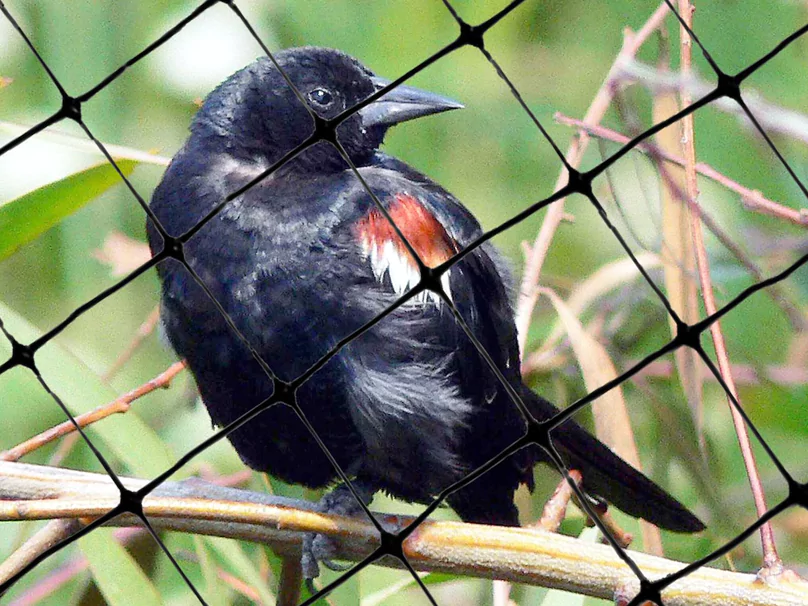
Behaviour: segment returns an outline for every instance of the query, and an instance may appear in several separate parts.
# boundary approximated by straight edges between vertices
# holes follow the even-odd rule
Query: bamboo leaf
[[[115,185],[122,183],[121,178],[110,164],[105,162],[39,188],[0,206],[0,261],[13,254],[19,247],[32,241],[57,224]],[[117,163],[124,175],[130,175],[138,163],[130,160],[118,160]]]
[[[574,353],[582,372],[587,390],[591,392],[617,377],[617,371],[608,353],[601,343],[590,335],[564,302],[551,290],[543,288],[542,293],[547,295],[553,304],[568,334]],[[597,436],[620,456],[638,470],[642,470],[631,424],[623,394],[622,387],[618,385],[594,401],[592,407]],[[644,547],[652,553],[661,553],[661,540],[659,529],[644,521],[640,521]]]
[[[686,200],[686,181],[684,168],[672,163],[661,162],[660,166],[663,239],[660,254],[664,269],[666,292],[673,309],[685,323],[692,324],[700,320],[694,246],[690,226],[690,212]],[[690,348],[679,348],[674,353],[679,379],[689,404],[698,432],[700,449],[705,453],[703,410],[703,375],[702,366],[697,352]],[[675,156],[681,156],[682,124],[678,122],[656,134],[656,141],[662,151]],[[655,122],[660,122],[679,110],[679,106],[675,92],[658,94],[654,99],[653,116]],[[669,319],[671,334],[675,338],[677,329],[673,319]]]
[[[631,258],[625,257],[606,264],[593,273],[584,281],[577,285],[570,293],[565,304],[572,314],[579,317],[608,293],[642,276]],[[542,345],[541,351],[549,351],[559,342],[565,331],[562,321],[557,319],[550,334]],[[653,269],[660,266],[660,260],[658,256],[649,252],[643,252],[636,255],[637,261],[647,270]]]
[[[78,544],[87,559],[95,581],[106,602],[112,606],[131,606],[133,597],[137,595],[137,604],[141,606],[160,606],[163,602],[159,593],[142,569],[122,545],[113,538],[111,529],[97,529],[79,540]]]
[[[175,456],[159,437],[137,414],[136,410],[131,410],[124,415],[114,415],[87,428],[87,433],[96,444],[99,437],[104,443],[103,453],[111,452],[133,472],[141,477],[150,478],[162,472],[176,460]],[[36,353],[35,362],[43,377],[73,415],[77,415],[114,399],[117,395],[93,371],[57,342],[52,341]],[[22,343],[29,343],[40,336],[41,332],[15,311],[0,302],[0,316],[7,330]],[[51,399],[43,396],[44,392],[38,385],[34,394],[9,393],[0,383],[0,399],[10,405],[31,407],[31,414],[37,414],[34,407],[45,406],[57,408],[57,404]],[[6,339],[0,339],[0,359],[6,360],[12,351]]]
[[[220,561],[227,566],[231,573],[235,575],[253,588],[260,597],[260,603],[266,605],[274,605],[277,600],[267,585],[267,581],[263,578],[256,565],[247,554],[241,544],[235,541],[218,537],[206,537],[205,540],[211,547]]]
[[[225,589],[221,581],[219,580],[215,563],[214,563],[202,537],[198,535],[193,536],[194,547],[206,585],[206,599],[209,605],[214,606],[223,606],[227,604],[227,600],[225,596]]]

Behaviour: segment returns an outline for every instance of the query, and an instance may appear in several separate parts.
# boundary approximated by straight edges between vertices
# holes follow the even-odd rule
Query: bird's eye
[[[331,104],[333,100],[333,96],[328,90],[321,88],[317,88],[308,93],[308,97],[310,101],[317,105],[322,107],[326,107]]]

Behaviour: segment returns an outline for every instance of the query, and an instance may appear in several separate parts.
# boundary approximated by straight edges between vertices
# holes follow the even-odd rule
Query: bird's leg
[[[309,585],[311,580],[319,576],[320,571],[319,566],[320,561],[328,568],[334,570],[344,570],[348,568],[337,564],[331,560],[336,552],[336,541],[326,535],[307,533],[303,539],[301,562],[304,577]],[[323,496],[318,504],[318,510],[323,513],[347,516],[360,516],[364,515],[364,510],[347,485],[342,483]],[[378,488],[361,480],[352,480],[351,485],[364,504],[369,505]]]

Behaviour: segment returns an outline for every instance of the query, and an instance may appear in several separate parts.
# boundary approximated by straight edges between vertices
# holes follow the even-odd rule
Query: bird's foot
[[[337,564],[333,560],[337,553],[337,540],[326,535],[311,533],[306,533],[303,540],[301,563],[304,578],[311,590],[311,581],[320,575],[320,563],[331,570],[342,571],[349,569],[350,565]],[[360,517],[366,513],[364,509],[346,484],[341,484],[322,497],[318,504],[318,509],[321,513]],[[365,482],[355,480],[350,483],[365,505],[369,505],[376,490]]]

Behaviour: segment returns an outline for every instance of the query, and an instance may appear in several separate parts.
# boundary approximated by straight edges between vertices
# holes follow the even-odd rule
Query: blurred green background
[[[462,199],[489,229],[552,192],[560,163],[499,77],[476,49],[457,50],[408,82],[462,100],[467,109],[394,129],[385,149],[430,175]],[[552,121],[555,111],[582,118],[620,48],[624,27],[639,28],[659,4],[642,0],[528,0],[486,35],[486,45],[563,150],[572,132]],[[664,536],[666,555],[690,562],[730,539],[756,518],[723,393],[708,380],[704,397],[707,463],[701,464],[686,401],[675,375],[624,386],[645,470],[700,514],[710,529],[698,537]],[[101,141],[170,157],[181,145],[198,100],[224,78],[262,52],[227,6],[217,4],[83,106],[84,121]],[[114,230],[143,241],[145,215],[130,192],[109,180],[96,197],[0,264],[0,319],[24,343],[57,324],[76,307],[119,281],[94,255]],[[256,0],[239,4],[270,50],[305,44],[337,47],[354,55],[380,75],[394,78],[453,40],[458,28],[440,1]],[[82,94],[198,6],[185,1],[71,2],[9,0],[5,3],[69,93]],[[36,356],[45,378],[74,413],[94,408],[154,377],[176,358],[153,333],[119,372],[104,377],[158,302],[157,280],[153,270],[80,317]],[[740,398],[761,432],[798,480],[808,481],[807,339],[766,294],[757,294],[723,321],[732,362],[762,372],[771,365],[786,370],[784,380],[742,382]],[[169,390],[150,394],[125,415],[107,419],[88,433],[121,473],[151,478],[212,432],[208,418],[184,375]],[[137,590],[137,578],[122,571],[117,579],[104,579],[97,567],[121,555],[109,537],[87,540],[49,559],[13,589],[11,601],[84,553],[91,568],[74,576],[40,604],[150,603],[192,604],[194,599],[163,555],[145,538],[129,544],[151,585],[116,603],[109,582]],[[714,1],[697,3],[696,31],[727,73],[743,69],[808,20],[806,3]],[[743,121],[709,106],[696,114],[697,159],[770,198],[798,210],[808,203],[771,152]],[[600,325],[607,349],[619,369],[649,353],[669,338],[666,315],[647,285],[635,280],[606,294],[581,320]],[[59,109],[61,97],[17,32],[0,16],[0,144]],[[805,229],[745,210],[738,196],[702,179],[700,200],[730,237],[770,276],[806,252]],[[68,177],[104,160],[99,154],[42,133],[0,157],[0,205],[49,183],[62,182],[66,188],[53,197],[54,205],[82,192]],[[630,154],[596,183],[596,192],[635,250],[658,250],[660,241],[659,178],[646,158]],[[564,296],[603,265],[626,256],[586,200],[573,198],[566,205],[575,222],[562,224],[551,248],[541,282]],[[269,577],[263,599],[276,590],[277,559],[260,547],[175,534],[164,538],[211,603],[249,603],[199,563],[207,561],[246,581]],[[1,451],[65,419],[28,370],[16,369],[0,377]],[[808,116],[808,40],[800,39],[749,80],[748,86],[774,105]],[[405,574],[371,567],[331,596],[332,603],[398,604],[427,603]],[[564,406],[587,392],[567,342],[559,348],[560,368],[531,377],[537,389]],[[786,564],[808,573],[808,514],[791,511],[774,521],[778,543]],[[719,305],[755,281],[712,236],[707,239]],[[603,123],[625,134],[650,125],[651,95],[640,85],[623,90],[619,112],[611,110]],[[435,576],[434,592],[441,604],[490,604],[491,582]],[[523,264],[522,241],[532,241],[541,223],[542,211],[494,240],[512,261],[517,281]],[[229,445],[223,441],[196,458],[178,477],[208,469],[224,475],[244,469]],[[773,138],[800,177],[808,176],[807,138],[777,134]],[[539,489],[520,503],[526,520],[534,521],[557,478],[547,470],[537,470]],[[716,565],[754,571],[761,562],[757,535]],[[653,36],[638,57],[652,65],[666,46],[677,64],[679,27],[669,17],[667,42]],[[505,4],[499,0],[456,1],[458,12],[472,24],[488,18]],[[557,317],[543,298],[534,317],[527,350],[538,348]],[[783,283],[783,291],[805,319],[808,273],[804,267]],[[771,505],[785,496],[785,483],[759,447],[758,460]],[[147,201],[164,168],[140,162],[130,177],[135,188]],[[39,525],[0,524],[0,561]],[[60,464],[98,472],[100,466],[80,442]],[[546,590],[516,587],[511,594],[516,603],[540,603]],[[619,147],[593,142],[583,164],[589,168]],[[47,464],[60,449],[55,443],[24,459]],[[377,499],[373,507],[414,513],[418,508]],[[273,491],[310,498],[318,496],[271,481]],[[83,138],[76,124],[63,122],[53,130]],[[708,82],[712,74],[697,51],[695,69]],[[0,222],[0,238],[12,238],[19,225]],[[583,521],[573,517],[562,530],[578,535]],[[636,523],[619,515],[619,521],[636,534]],[[249,487],[265,490],[264,480],[255,476]],[[378,592],[399,582],[403,585],[388,596]],[[568,597],[557,603],[580,604],[581,599]],[[10,350],[0,338],[0,353]]]

